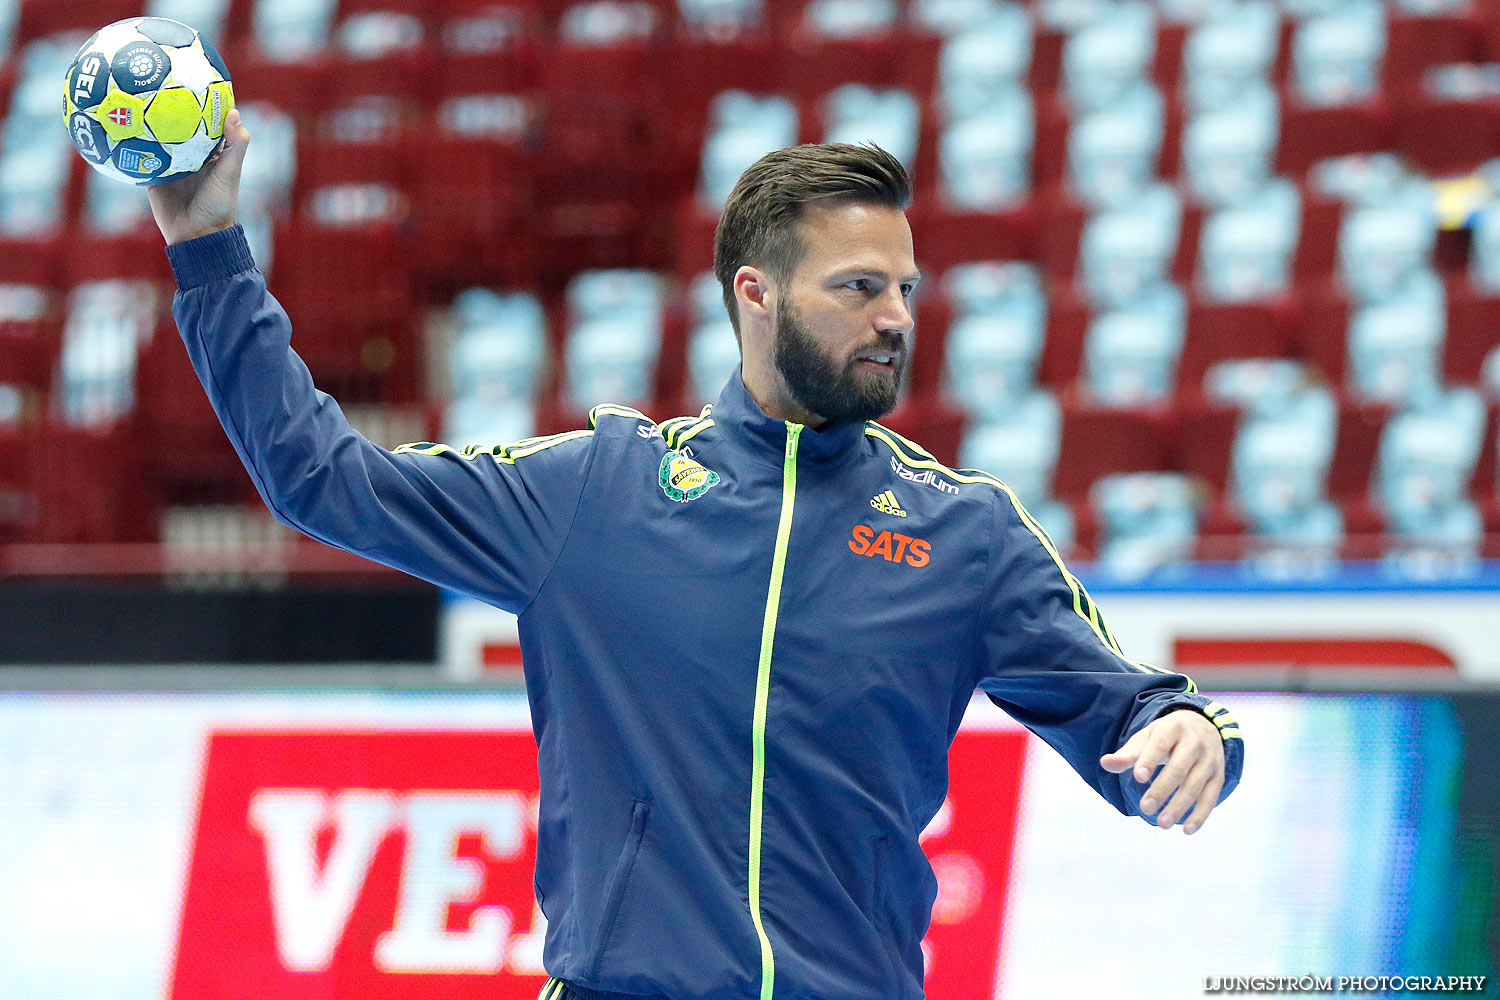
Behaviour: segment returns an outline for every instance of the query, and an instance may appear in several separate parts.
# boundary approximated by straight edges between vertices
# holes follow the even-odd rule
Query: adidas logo
[[[878,511],[899,517],[908,517],[907,513],[901,506],[893,491],[888,490],[873,497],[870,502],[872,507]]]

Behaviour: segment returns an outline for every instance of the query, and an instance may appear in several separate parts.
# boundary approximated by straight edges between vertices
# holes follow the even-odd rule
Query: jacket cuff
[[[237,224],[232,227],[166,247],[166,253],[180,289],[184,291],[214,282],[224,280],[234,275],[254,268],[255,264],[242,227]]]
[[[1201,694],[1183,692],[1164,700],[1130,730],[1129,736],[1174,710],[1187,709],[1201,712],[1214,723],[1220,734],[1225,757],[1225,779],[1218,800],[1221,804],[1238,785],[1242,773],[1244,748],[1237,723],[1225,707]],[[1155,814],[1147,815],[1141,812],[1140,800],[1161,769],[1162,763],[1145,783],[1136,782],[1130,769],[1118,775],[1127,807],[1127,813],[1136,815],[1149,824],[1155,826]],[[1187,813],[1177,821],[1181,826],[1187,819]]]

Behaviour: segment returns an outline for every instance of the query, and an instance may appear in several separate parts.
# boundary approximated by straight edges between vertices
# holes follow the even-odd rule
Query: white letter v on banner
[[[249,812],[250,825],[264,837],[278,952],[288,971],[317,972],[328,968],[379,845],[396,818],[397,798],[393,793],[364,790],[339,792],[331,801],[320,791],[288,789],[262,789],[253,796]],[[332,847],[320,873],[317,861],[316,836],[330,821],[334,832]]]

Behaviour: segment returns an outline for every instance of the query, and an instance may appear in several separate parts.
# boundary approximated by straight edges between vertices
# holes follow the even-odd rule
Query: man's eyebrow
[[[830,280],[846,277],[852,275],[870,275],[889,280],[889,273],[882,268],[873,266],[868,267],[855,265],[838,269],[830,276]],[[921,273],[917,271],[909,274],[900,280],[904,283],[915,284],[922,279]]]

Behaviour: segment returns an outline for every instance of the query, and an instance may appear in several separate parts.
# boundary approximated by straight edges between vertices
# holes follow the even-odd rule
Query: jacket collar
[[[786,421],[766,414],[744,385],[741,366],[737,366],[713,406],[711,416],[716,427],[758,457],[781,466],[788,430]],[[830,423],[822,430],[806,429],[798,439],[798,459],[832,466],[856,455],[863,441],[865,423]]]

